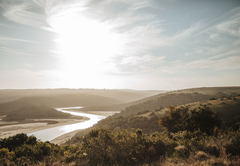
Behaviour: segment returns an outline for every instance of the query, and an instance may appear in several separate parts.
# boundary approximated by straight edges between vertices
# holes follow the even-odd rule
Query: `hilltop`
[[[119,103],[121,103],[129,102],[133,101],[148,97],[159,93],[165,92],[166,91],[156,90],[143,90],[139,91],[137,90],[119,89],[121,90],[115,89],[7,89],[5,90],[0,90],[0,103],[8,102],[16,100],[25,97],[36,97],[38,96],[51,97],[55,98],[57,96],[67,96],[71,97],[85,95],[87,98],[87,95],[91,96],[91,95],[100,97],[98,96],[114,99],[122,102]],[[91,103],[95,102],[97,101],[91,101],[93,102]],[[108,103],[103,103],[104,105]],[[92,106],[91,104],[87,106]],[[110,103],[113,104],[117,104],[115,103]]]
[[[196,88],[177,90],[158,94],[138,100],[127,103],[113,105],[103,106],[93,106],[82,108],[81,110],[87,111],[108,110],[113,110],[120,111],[122,112],[118,115],[120,116],[124,115],[128,115],[146,110],[149,110],[158,108],[162,107],[166,107],[170,105],[180,105],[190,103],[192,102],[206,100],[215,97],[222,97],[232,95],[240,94],[240,87],[203,87],[201,88]]]

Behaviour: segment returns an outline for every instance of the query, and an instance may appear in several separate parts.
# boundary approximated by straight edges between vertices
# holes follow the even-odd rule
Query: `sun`
[[[76,77],[76,75],[89,78],[98,74],[106,72],[107,70],[111,70],[112,65],[108,65],[110,60],[116,56],[120,55],[122,51],[124,44],[122,36],[121,36],[113,31],[111,26],[106,23],[98,21],[82,16],[71,13],[67,13],[51,20],[51,25],[57,33],[58,37],[54,40],[58,43],[58,51],[61,55],[63,62],[63,66],[65,73],[69,73],[67,77]]]

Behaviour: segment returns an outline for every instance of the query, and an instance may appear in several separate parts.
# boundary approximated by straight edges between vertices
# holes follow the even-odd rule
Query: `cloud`
[[[235,46],[239,44],[238,32],[239,33],[239,18],[240,9],[236,8],[227,13],[215,18],[211,18],[211,17],[198,20],[189,25],[189,27],[175,32],[172,36],[169,32],[172,28],[171,21],[166,17],[161,17],[160,13],[149,12],[146,8],[154,9],[154,7],[150,1],[136,2],[138,1],[118,1],[117,5],[122,9],[121,12],[115,11],[113,10],[109,11],[108,7],[116,5],[116,1],[104,0],[106,1],[98,1],[96,6],[96,0],[93,4],[89,3],[86,10],[97,11],[96,17],[110,24],[115,32],[119,33],[127,39],[124,49],[125,51],[111,62],[115,66],[115,70],[117,73],[122,72],[129,73],[127,72],[139,73],[147,71],[154,71],[158,67],[161,71],[176,72],[187,71],[193,69],[202,69],[207,68],[216,70],[233,69],[239,69],[234,61],[238,62],[239,61],[238,57],[239,49]],[[148,58],[150,61],[143,61],[145,55],[150,55],[154,57],[165,57],[164,61]],[[152,53],[153,50],[164,50],[162,51]],[[183,59],[183,62],[180,63],[179,59]],[[176,51],[173,54],[170,50]],[[178,66],[173,66],[173,62],[177,65]],[[121,8],[121,6],[125,6],[125,8]]]
[[[29,7],[30,6],[26,4],[23,4],[19,5],[9,6],[6,10],[3,15],[9,20],[22,24],[35,27],[39,27],[46,26],[45,17],[42,15],[27,11],[27,10]]]
[[[45,76],[46,73],[42,72],[34,72],[24,69],[18,69],[16,70],[8,71],[4,71],[0,72],[0,82],[1,88],[8,89],[13,89],[11,88],[18,89],[24,89],[40,87],[47,88],[46,83],[49,85],[50,81],[47,83],[47,79],[51,79]],[[17,83],[16,85],[16,81],[17,79]]]
[[[204,68],[208,68],[216,70],[231,69],[240,69],[239,62],[240,64],[240,57],[236,56],[231,57],[222,59],[214,60],[209,59],[203,60],[199,60],[192,62],[189,63],[181,67],[184,69],[191,69]]]
[[[171,64],[171,66],[159,68],[160,71],[168,73],[177,73],[186,72],[190,70],[197,69],[203,69],[222,70],[231,70],[240,69],[240,65],[239,67],[240,61],[240,57],[238,56],[232,56],[232,57],[220,59],[215,60],[210,58],[208,59],[201,59],[187,63],[185,63],[181,61],[176,61],[176,62]]]
[[[30,26],[39,28],[43,26],[46,26],[46,19],[44,15],[45,14],[41,12],[40,14],[35,11],[37,10],[41,10],[38,5],[37,5],[31,1],[27,0],[25,1],[21,0],[17,1],[11,0],[2,0],[4,1],[0,2],[0,6],[3,10],[3,16],[7,18],[7,19],[16,23],[17,23]],[[31,11],[31,9],[35,9],[35,10],[33,11]]]
[[[11,42],[19,42],[34,43],[40,43],[35,41],[30,40],[18,39],[18,38],[4,37],[0,37],[0,43]]]
[[[14,56],[34,56],[34,55],[26,53],[24,51],[17,49],[10,48],[6,47],[0,46],[1,55]]]
[[[113,68],[110,73],[116,73],[121,74],[126,73],[124,74],[131,73],[139,74],[141,75],[142,73],[151,72],[158,68],[158,67],[160,64],[164,64],[166,56],[160,56],[162,57],[155,56],[148,54],[141,56],[125,56],[117,57],[110,62],[111,63],[116,65],[113,65],[112,64]]]
[[[143,56],[137,56],[133,57],[135,56],[130,57],[130,56],[123,57],[120,63],[118,63],[124,65],[128,64],[135,65],[139,64],[143,64],[149,62],[155,63],[162,62],[163,59],[167,57],[163,56],[164,57],[158,57],[151,55],[145,55]]]
[[[52,74],[43,73],[28,73],[31,71],[18,71],[17,74],[22,72],[39,81],[41,76],[52,80],[54,78],[64,85],[64,79],[60,79],[61,75],[67,76],[72,73],[70,80],[68,82],[76,85],[82,81],[73,79],[78,74],[87,79],[84,74],[84,69],[91,69],[94,74],[99,72],[114,75],[120,75],[121,79],[125,77],[131,78],[138,77],[138,81],[144,81],[146,75],[152,76],[146,84],[147,86],[152,81],[154,77],[159,77],[156,82],[161,82],[160,77],[178,74],[186,73],[186,75],[192,71],[205,71],[205,69],[218,73],[229,70],[239,70],[240,58],[239,59],[240,31],[240,8],[238,7],[228,12],[229,8],[224,7],[218,16],[213,14],[214,11],[208,11],[214,7],[205,5],[212,3],[204,3],[204,7],[196,5],[189,1],[176,2],[171,0],[145,0],[141,1],[137,0],[37,0],[1,0],[0,5],[3,10],[3,16],[8,20],[0,23],[1,27],[5,32],[6,22],[12,21],[12,25],[18,27],[16,23],[33,27],[39,31],[26,27],[32,30],[32,34],[43,30],[49,36],[39,39],[37,35],[30,38],[31,34],[25,35],[23,39],[18,31],[18,37],[13,35],[5,37],[0,37],[1,50],[1,54],[12,56],[33,56],[27,53],[29,52],[33,53],[37,52],[39,58],[47,54],[49,59],[40,62],[51,62],[50,60],[56,59],[60,62],[66,64],[63,68],[67,68],[66,72],[54,71],[46,71]],[[37,38],[42,41],[49,39],[49,42],[41,43],[34,42]],[[166,81],[174,80],[178,81],[186,78],[170,79],[165,78]],[[27,61],[23,60],[26,66],[31,65],[31,60]],[[102,31],[96,31],[97,28],[102,29]],[[110,32],[111,36],[103,32]],[[92,82],[97,82],[92,77]],[[23,29],[27,26],[19,26]],[[108,50],[102,52],[106,47]],[[121,47],[113,48],[116,45]],[[194,4],[194,8],[189,8]],[[84,47],[86,43],[90,45]],[[96,45],[93,50],[92,45]],[[85,81],[85,86],[89,83]],[[58,21],[62,23],[57,25]],[[32,47],[28,46],[33,43]]]
[[[16,27],[5,24],[0,23],[0,26],[11,28],[15,28]]]

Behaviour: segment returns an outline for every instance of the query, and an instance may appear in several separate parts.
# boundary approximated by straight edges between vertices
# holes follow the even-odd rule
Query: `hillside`
[[[107,106],[93,106],[82,108],[82,110],[87,111],[109,110],[114,110],[118,111],[125,110],[124,112],[122,111],[120,116],[125,115],[129,115],[133,113],[135,113],[146,110],[149,110],[161,107],[165,107],[171,105],[180,105],[192,102],[210,99],[210,98],[215,97],[220,97],[232,95],[240,94],[240,87],[204,87],[200,88],[195,88],[178,90],[174,91],[170,91],[165,93],[162,93],[155,95],[142,99],[135,101],[127,103],[120,104]]]
[[[6,90],[0,90],[0,103],[8,102],[16,100],[24,97],[41,96],[49,97],[63,95],[61,96],[68,95],[82,95],[80,94],[101,96],[103,97],[110,98],[122,101],[122,103],[125,102],[129,102],[137,100],[151,96],[160,93],[164,92],[166,91],[154,90],[144,90],[140,91],[136,90],[130,90],[104,89],[10,89]],[[114,104],[116,103],[111,103]]]
[[[28,119],[43,119],[60,118],[68,118],[72,117],[72,115],[65,113],[60,112],[52,108],[51,108],[44,106],[37,106],[29,104],[23,107],[10,111],[9,110],[6,114],[6,117],[2,119],[4,120],[11,121],[16,121]]]
[[[112,129],[117,128],[115,127],[126,128],[140,128],[147,132],[147,133],[151,133],[157,131],[161,131],[161,127],[158,124],[159,118],[164,115],[165,115],[168,109],[164,108],[165,109],[154,109],[150,111],[143,111],[138,113],[138,114],[126,116],[122,116],[118,118],[113,118],[113,116],[107,120],[107,119],[100,121],[98,125],[102,127],[108,127]],[[196,109],[203,106],[208,106],[211,110],[216,112],[219,118],[223,120],[223,127],[229,127],[238,122],[237,121],[236,117],[240,116],[240,96],[228,96],[230,97],[213,98],[209,100],[202,101],[176,106],[179,107],[188,107],[190,111],[191,110]]]
[[[235,117],[240,116],[240,95],[234,96],[229,96],[217,98],[212,98],[208,95],[202,95],[197,93],[189,94],[183,94],[179,93],[177,94],[170,94],[166,95],[160,100],[151,100],[145,103],[140,104],[136,106],[132,106],[134,109],[130,107],[123,111],[98,122],[93,128],[106,127],[110,128],[112,130],[116,129],[139,128],[143,130],[146,133],[160,132],[163,131],[162,127],[158,125],[159,118],[164,115],[165,115],[168,110],[166,107],[170,106],[170,105],[179,107],[183,106],[184,107],[189,107],[189,111],[205,105],[209,107],[211,110],[215,111],[220,118],[223,119],[223,127],[228,127],[234,125],[236,121]],[[82,135],[90,130],[89,128],[88,130],[77,133],[75,137]],[[145,105],[151,105],[149,106],[147,110],[140,107]],[[125,112],[129,110],[129,112]]]
[[[110,98],[101,96],[85,94],[66,94],[64,95],[58,95],[49,97],[47,96],[39,96],[25,97],[15,100],[16,101],[7,102],[0,104],[0,115],[2,115],[9,111],[23,107],[26,105],[30,104],[38,106],[40,105],[44,105],[46,106],[55,108],[60,107],[65,107],[84,106],[104,105],[107,105],[120,103],[123,102],[112,98]]]

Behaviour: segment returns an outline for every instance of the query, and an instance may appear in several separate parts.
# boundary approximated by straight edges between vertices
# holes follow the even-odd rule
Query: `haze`
[[[98,88],[131,89],[160,89],[165,90],[207,86],[239,86],[240,82],[240,0],[234,0],[151,0],[133,1],[121,0],[0,0],[0,89],[52,88]]]

